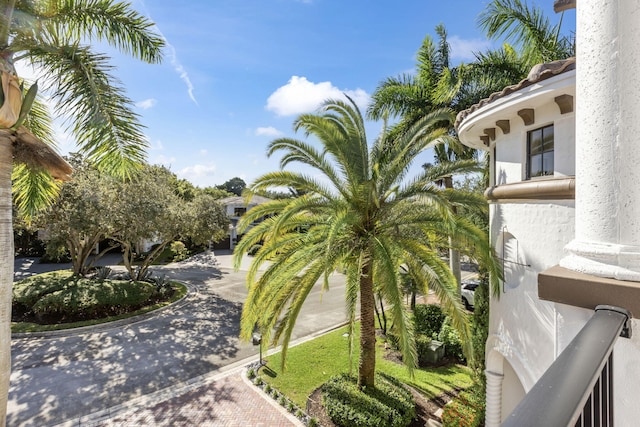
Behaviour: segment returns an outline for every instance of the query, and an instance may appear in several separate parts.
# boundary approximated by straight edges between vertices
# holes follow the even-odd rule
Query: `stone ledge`
[[[483,195],[490,201],[520,199],[537,200],[560,199],[575,199],[575,177],[564,177],[562,178],[540,179],[522,181],[522,182],[500,185],[488,188]]]
[[[628,309],[634,318],[640,318],[640,282],[623,281],[614,279],[595,276],[577,272],[556,265],[538,274],[538,295],[540,299],[593,310],[598,305],[610,305]]]

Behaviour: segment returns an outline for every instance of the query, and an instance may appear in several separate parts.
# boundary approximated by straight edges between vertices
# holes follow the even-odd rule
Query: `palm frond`
[[[106,42],[123,52],[149,63],[159,63],[162,59],[162,49],[165,45],[165,40],[161,35],[154,32],[155,25],[132,8],[130,3],[110,0],[56,0],[55,13],[49,14],[47,21],[54,26],[57,33],[65,35],[68,39],[79,40],[84,38]]]
[[[40,211],[51,205],[58,196],[60,192],[60,182],[54,180],[48,172],[34,168],[30,168],[23,164],[19,164],[14,166],[12,174],[12,189],[14,202],[18,209],[20,215],[28,222]]]
[[[107,63],[108,58],[91,52],[88,48],[73,44],[66,44],[59,39],[48,43],[42,43],[30,51],[30,60],[44,69],[53,90],[53,96],[62,111],[66,114],[68,125],[78,141],[81,153],[102,170],[108,170],[119,176],[130,177],[145,160],[148,142],[142,131],[137,115],[132,110],[132,103],[125,95],[117,80],[108,73],[111,68]]]

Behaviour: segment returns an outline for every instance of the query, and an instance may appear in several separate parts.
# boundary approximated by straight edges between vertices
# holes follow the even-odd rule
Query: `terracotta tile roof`
[[[560,60],[534,66],[530,71],[528,76],[517,84],[505,87],[502,91],[491,94],[488,98],[482,100],[469,108],[458,113],[455,123],[456,131],[462,121],[468,116],[477,110],[499,99],[539,82],[571,70],[575,70],[575,56],[564,60]]]

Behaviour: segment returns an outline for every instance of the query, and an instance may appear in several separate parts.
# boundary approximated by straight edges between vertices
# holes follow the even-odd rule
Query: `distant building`
[[[247,205],[246,198],[239,196],[232,196],[217,200],[224,208],[230,220],[229,231],[228,237],[215,245],[215,249],[229,249],[233,250],[240,237],[237,233],[237,224],[241,217],[248,211],[254,207],[272,200],[263,196],[253,195]]]

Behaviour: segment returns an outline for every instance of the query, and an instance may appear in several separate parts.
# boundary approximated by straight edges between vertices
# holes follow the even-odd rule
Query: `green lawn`
[[[314,390],[336,374],[349,372],[348,339],[345,327],[289,349],[287,356],[285,371],[281,371],[281,352],[265,358],[269,364],[260,370],[262,378],[283,393],[301,408],[305,408],[307,398]],[[412,380],[405,366],[383,359],[383,345],[379,341],[376,366],[377,370],[391,375],[421,391],[429,399],[456,387],[465,388],[472,385],[471,371],[467,367],[460,365],[415,370]],[[353,373],[357,373],[358,353],[358,335],[354,336]]]

